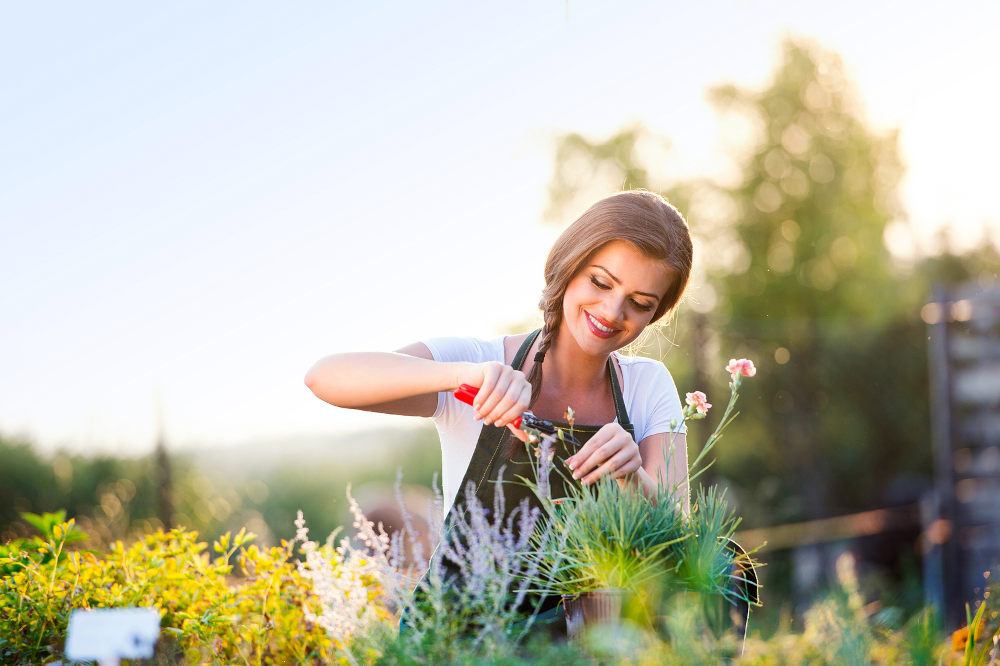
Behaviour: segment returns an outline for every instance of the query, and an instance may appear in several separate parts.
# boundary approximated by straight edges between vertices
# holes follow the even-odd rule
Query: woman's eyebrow
[[[605,272],[616,284],[621,284],[621,281],[613,274],[604,267],[595,263],[592,267],[598,268]],[[637,291],[636,294],[649,297],[655,299],[653,300],[659,301],[660,297],[654,294],[646,292]]]

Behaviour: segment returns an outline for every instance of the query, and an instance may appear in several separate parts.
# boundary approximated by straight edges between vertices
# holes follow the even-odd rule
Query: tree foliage
[[[814,518],[859,507],[866,500],[831,490],[867,485],[865,493],[876,493],[877,478],[863,469],[889,451],[902,458],[929,461],[925,422],[900,433],[883,409],[896,393],[892,385],[902,374],[911,387],[927,385],[913,369],[923,367],[920,346],[907,345],[919,331],[903,326],[903,321],[917,322],[914,303],[902,301],[893,286],[900,276],[883,241],[886,226],[901,214],[896,195],[901,172],[895,134],[879,137],[865,126],[837,57],[806,44],[788,41],[771,82],[758,92],[726,86],[713,90],[713,100],[721,110],[748,115],[760,130],[741,161],[741,180],[721,190],[736,215],[730,224],[742,258],[715,277],[724,296],[715,315],[715,324],[730,348],[758,359],[764,366],[757,403],[750,410],[770,421],[760,434],[774,438],[779,446],[756,469],[790,481],[796,516]],[[907,401],[915,407],[926,403],[925,394]],[[891,357],[894,368],[878,362]],[[869,495],[868,502],[886,501]]]
[[[314,530],[327,535],[349,518],[343,492],[349,482],[361,490],[391,487],[397,473],[396,467],[379,460],[369,465],[347,465],[337,462],[312,461],[304,470],[302,454],[289,454],[288,459],[256,471],[239,469],[221,454],[202,463],[185,453],[171,455],[174,523],[165,526],[158,517],[155,460],[151,455],[128,458],[105,455],[87,456],[59,451],[45,456],[28,442],[9,439],[0,434],[0,541],[28,536],[33,528],[19,516],[25,512],[40,514],[63,509],[98,546],[135,538],[153,531],[180,526],[212,538],[247,525],[264,545],[272,545],[295,534],[292,520],[299,509],[316,516]],[[400,446],[399,452],[407,458],[407,487],[429,489],[440,468],[439,445],[429,431]]]
[[[663,194],[685,213],[698,243],[696,261],[709,268],[705,280],[715,292],[714,305],[700,329],[698,316],[680,315],[673,338],[679,346],[664,358],[681,383],[700,382],[699,367],[734,355],[754,358],[760,371],[741,418],[740,433],[720,443],[715,473],[730,483],[748,525],[771,524],[913,501],[932,476],[925,334],[919,311],[935,282],[960,280],[977,273],[997,276],[997,249],[985,248],[970,256],[954,256],[942,245],[943,255],[905,262],[891,256],[884,239],[888,225],[906,223],[897,188],[903,172],[895,131],[880,135],[869,128],[856,95],[837,56],[807,41],[788,39],[770,80],[758,90],[724,85],[711,90],[710,97],[724,118],[737,117],[754,129],[736,160],[740,176],[726,185],[694,180],[656,187],[658,168],[639,161],[649,134],[633,127],[602,141],[567,134],[559,143],[551,198],[554,206],[576,195],[574,179],[591,174],[618,174],[623,187],[646,186]],[[705,386],[718,393],[722,386]]]

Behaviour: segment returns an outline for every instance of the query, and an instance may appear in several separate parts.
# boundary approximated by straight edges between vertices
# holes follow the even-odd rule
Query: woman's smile
[[[614,327],[602,319],[584,310],[589,325],[593,333],[599,337],[607,339],[613,337],[619,333],[620,329]]]

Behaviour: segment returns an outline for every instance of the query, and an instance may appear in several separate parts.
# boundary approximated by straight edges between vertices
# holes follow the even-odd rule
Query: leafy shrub
[[[73,609],[125,607],[156,607],[160,612],[162,633],[156,650],[166,661],[233,663],[267,663],[277,661],[329,663],[338,647],[322,628],[307,620],[307,613],[316,611],[309,581],[303,578],[296,567],[292,542],[264,550],[250,544],[254,536],[242,531],[234,537],[227,533],[212,545],[217,556],[212,560],[195,532],[178,529],[153,532],[130,546],[117,541],[106,554],[68,550],[67,545],[82,538],[73,520],[63,521],[60,514],[28,517],[43,532],[40,538],[11,542],[0,553],[0,566],[5,572],[0,585],[0,662],[15,664],[32,664],[62,657],[69,616]],[[333,568],[337,566],[333,551],[324,548],[319,550]],[[238,562],[240,575],[234,575],[232,561]]]

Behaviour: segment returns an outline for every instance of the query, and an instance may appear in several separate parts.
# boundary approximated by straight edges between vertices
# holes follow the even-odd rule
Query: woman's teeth
[[[592,316],[588,314],[588,317],[592,324],[599,330],[605,333],[611,333],[615,331],[615,329],[603,325]]]

